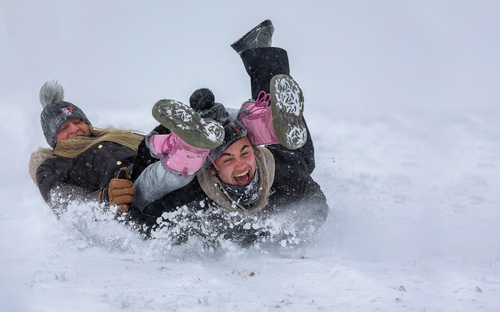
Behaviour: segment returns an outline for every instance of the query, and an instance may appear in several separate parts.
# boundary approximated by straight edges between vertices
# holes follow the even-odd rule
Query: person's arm
[[[111,179],[109,183],[105,187],[95,190],[90,189],[67,182],[67,175],[66,171],[71,167],[71,160],[53,158],[43,162],[37,169],[36,178],[41,195],[57,216],[60,216],[67,209],[69,202],[92,202],[110,204],[118,206],[118,212],[123,212],[127,210],[128,205],[132,200],[135,193],[132,182],[126,179],[126,171],[124,172],[125,176]]]
[[[76,200],[84,202],[89,201],[98,201],[99,190],[95,191],[88,190],[88,189],[65,182],[65,171],[66,164],[69,160],[50,159],[43,162],[38,168],[36,174],[36,181],[42,197],[58,216],[65,211],[69,203]],[[60,167],[56,166],[59,161]]]

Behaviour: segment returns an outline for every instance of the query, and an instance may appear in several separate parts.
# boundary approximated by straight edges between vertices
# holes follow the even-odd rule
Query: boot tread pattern
[[[202,148],[211,149],[216,147],[223,143],[224,135],[224,129],[219,123],[210,119],[201,118],[191,107],[184,104],[179,101],[167,99],[158,101],[153,107],[152,112],[153,117],[164,126],[176,134],[187,143],[193,146]]]
[[[278,139],[281,144],[289,149],[296,149],[302,147],[305,143],[307,139],[307,129],[303,118],[304,100],[302,91],[293,78],[287,75],[277,75],[272,78],[270,87],[271,91],[271,105],[273,113],[273,123],[275,132]]]

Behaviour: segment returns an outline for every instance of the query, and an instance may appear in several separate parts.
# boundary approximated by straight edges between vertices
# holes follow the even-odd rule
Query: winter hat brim
[[[242,123],[236,119],[231,119],[225,126],[224,124],[224,129],[225,135],[223,143],[217,147],[211,150],[209,154],[211,160],[215,161],[227,148],[238,140],[243,138],[247,136],[247,131]]]

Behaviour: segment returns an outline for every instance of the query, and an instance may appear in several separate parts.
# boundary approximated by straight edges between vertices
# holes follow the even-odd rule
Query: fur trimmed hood
[[[217,176],[210,173],[207,167],[202,168],[198,173],[197,177],[201,187],[207,196],[217,203],[220,206],[230,211],[235,211],[244,212],[248,210],[259,211],[266,206],[270,193],[271,186],[273,185],[275,172],[275,164],[273,155],[266,147],[255,147],[255,154],[259,177],[259,197],[256,203],[249,208],[238,205],[235,202],[224,189],[220,180]]]
[[[29,173],[34,183],[38,186],[37,180],[36,179],[36,175],[38,167],[47,159],[57,157],[53,155],[53,150],[50,148],[39,147],[38,149],[31,154],[29,161]]]

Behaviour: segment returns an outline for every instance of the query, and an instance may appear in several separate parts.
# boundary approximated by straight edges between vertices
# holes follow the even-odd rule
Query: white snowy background
[[[428,311],[500,311],[500,2],[496,1],[138,1],[54,1],[0,0],[0,134],[2,139],[0,193],[3,202],[0,211],[0,311]],[[249,81],[238,55],[228,46],[253,26],[269,17],[275,25],[274,45],[288,49],[292,74],[302,87],[306,100],[305,114],[315,142],[317,162],[314,178],[321,184],[331,208],[328,220],[313,243],[294,248],[278,247],[266,250],[234,249],[215,253],[196,249],[196,245],[169,250],[159,242],[145,242],[113,222],[76,224],[55,218],[28,175],[27,165],[30,153],[40,146],[47,146],[40,128],[38,90],[45,81],[56,79],[65,87],[66,99],[82,107],[95,126],[113,126],[147,132],[156,124],[148,112],[158,99],[169,98],[185,101],[196,88],[211,87],[218,101],[235,108],[250,96]],[[101,239],[90,239],[82,233],[81,228]]]

